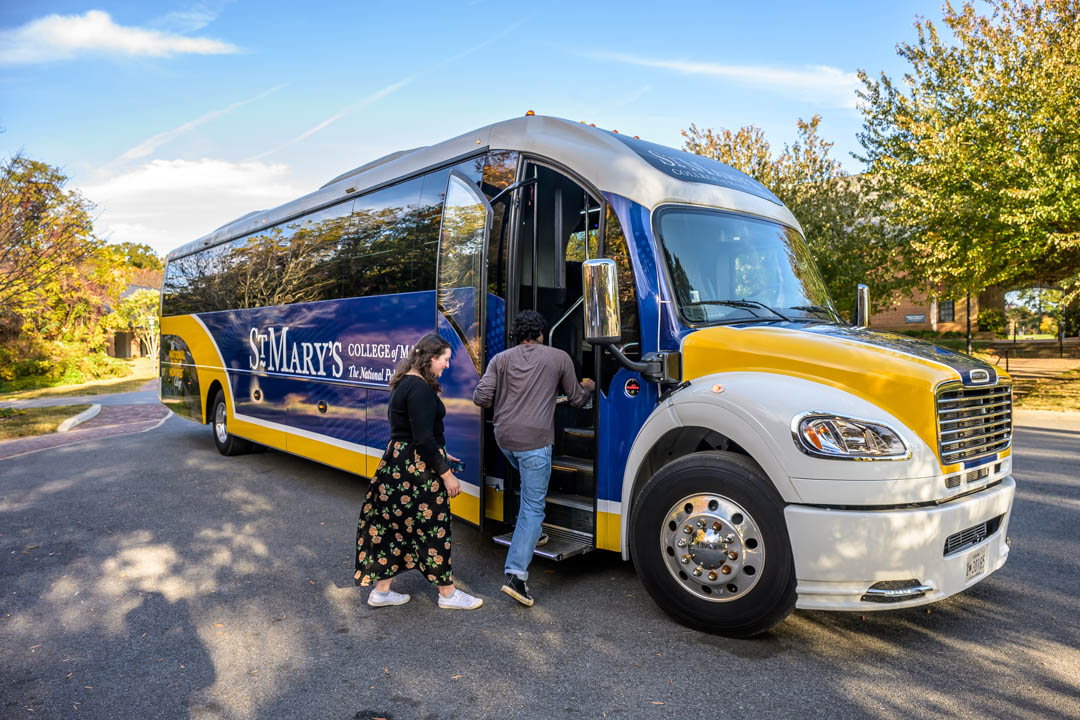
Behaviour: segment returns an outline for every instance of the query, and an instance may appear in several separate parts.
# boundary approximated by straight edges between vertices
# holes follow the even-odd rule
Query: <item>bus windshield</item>
[[[658,230],[677,305],[683,318],[693,324],[748,321],[753,319],[834,322],[839,321],[824,283],[805,241],[797,231],[775,222],[717,211],[687,208],[669,208],[659,211]]]

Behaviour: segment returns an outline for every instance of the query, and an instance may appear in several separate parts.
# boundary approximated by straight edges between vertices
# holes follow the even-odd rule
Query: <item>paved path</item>
[[[499,592],[505,549],[464,523],[454,523],[454,574],[467,590],[485,597],[485,608],[469,613],[440,611],[432,588],[415,572],[394,582],[414,599],[401,608],[369,608],[351,580],[353,538],[367,483],[355,476],[275,451],[238,457],[220,457],[207,428],[173,417],[151,432],[95,440],[0,462],[0,718],[275,720],[279,718],[434,720],[568,718],[679,720],[685,718],[792,719],[1080,718],[1080,628],[1076,599],[1080,593],[1080,431],[1064,429],[1065,414],[1044,421],[1018,415],[1014,453],[1018,496],[1009,530],[1014,545],[1006,567],[962,594],[925,608],[857,614],[798,611],[763,638],[734,640],[694,632],[672,622],[650,599],[628,563],[600,551],[560,563],[536,560],[529,580],[538,604],[526,610]]]
[[[85,404],[118,405],[149,404],[158,404],[159,400],[157,392],[158,379],[150,379],[141,390],[121,393],[96,395],[72,396],[47,396],[28,400],[0,401],[0,407],[24,408],[35,407],[44,407]]]
[[[66,433],[52,433],[44,435],[0,441],[0,460],[50,448],[119,435],[147,431],[155,428],[169,415],[169,411],[161,404],[107,405],[101,401],[111,396],[100,396],[93,401],[103,404],[101,412],[95,417]]]

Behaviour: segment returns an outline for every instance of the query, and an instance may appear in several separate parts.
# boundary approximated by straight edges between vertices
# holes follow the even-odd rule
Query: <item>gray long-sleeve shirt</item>
[[[562,350],[535,343],[524,343],[497,354],[492,360],[474,392],[473,402],[482,407],[494,407],[494,423],[496,440],[501,448],[512,451],[532,450],[552,445],[554,441],[553,423],[557,389],[561,387],[571,406],[580,407],[586,403],[591,394],[578,383],[570,356]]]

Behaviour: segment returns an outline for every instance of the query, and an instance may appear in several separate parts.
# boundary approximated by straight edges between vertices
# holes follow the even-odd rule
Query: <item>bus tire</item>
[[[764,632],[782,620],[795,608],[796,582],[792,553],[783,512],[784,503],[760,467],[744,456],[729,452],[698,452],[678,459],[661,468],[645,485],[636,499],[631,517],[630,550],[636,570],[654,601],[678,622],[693,628],[730,637],[746,637]]]
[[[227,426],[227,406],[223,391],[219,389],[216,393],[212,409],[211,420],[211,427],[215,445],[221,454],[227,456],[233,456],[247,453],[251,451],[253,446],[252,442],[235,436],[229,433]]]

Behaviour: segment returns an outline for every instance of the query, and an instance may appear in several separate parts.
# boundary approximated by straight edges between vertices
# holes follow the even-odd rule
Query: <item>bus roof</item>
[[[802,230],[792,213],[765,187],[748,176],[716,161],[566,119],[531,115],[495,123],[431,146],[395,152],[339,175],[314,192],[271,209],[249,213],[168,253],[169,260],[227,241],[364,192],[482,150],[515,150],[553,160],[573,170],[598,190],[623,196],[651,209],[666,203],[688,204],[749,213],[775,220]]]

